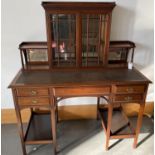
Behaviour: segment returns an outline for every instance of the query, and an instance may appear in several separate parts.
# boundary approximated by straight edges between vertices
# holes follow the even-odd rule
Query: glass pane
[[[47,49],[31,49],[27,52],[28,62],[47,62],[48,60],[48,58]]]
[[[82,18],[82,65],[85,66],[98,66],[103,65],[103,56],[104,50],[105,32],[105,16],[103,15],[83,15]]]
[[[55,15],[51,15],[51,19],[52,23],[51,22],[52,32],[52,42],[53,60],[53,64],[54,66],[63,67],[71,67],[76,65],[76,55],[75,51],[76,47],[75,48],[76,34],[76,24],[75,19],[76,21],[75,15],[67,14],[53,14]]]
[[[127,61],[127,50],[123,48],[117,48],[119,49],[115,48],[117,49],[110,49],[109,54],[108,60],[109,64],[112,64],[117,63],[115,64],[120,63],[126,63]]]

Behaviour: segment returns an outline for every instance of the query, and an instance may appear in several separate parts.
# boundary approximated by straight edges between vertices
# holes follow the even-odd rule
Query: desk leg
[[[108,120],[107,125],[106,138],[106,145],[105,149],[108,150],[110,137],[111,124],[112,120],[113,106],[113,104],[111,103],[109,103],[108,108]]]
[[[23,127],[21,117],[20,111],[18,110],[16,110],[17,121],[18,123],[18,128],[20,136],[22,148],[23,154],[24,155],[28,154],[26,152],[26,147],[24,142],[24,138]]]
[[[100,102],[100,97],[97,97],[97,120],[99,120],[99,113],[98,113]]]
[[[56,107],[54,102],[54,100],[55,102],[54,97],[52,97],[52,101],[51,105],[52,103],[51,108],[51,122],[52,128],[51,126],[52,130],[53,141],[54,155],[56,155],[57,150],[56,147],[56,115],[55,117],[56,113],[55,109]]]
[[[56,122],[58,123],[59,122],[59,118],[58,107],[57,99],[55,99],[56,112]]]
[[[26,147],[24,141],[24,136],[23,127],[22,120],[21,116],[20,109],[17,104],[16,93],[16,91],[14,90],[12,90],[13,97],[14,101],[15,109],[17,120],[18,129],[20,137],[22,147],[23,155],[24,155],[28,154],[26,152]]]
[[[143,116],[145,105],[145,103],[142,103],[141,102],[139,111],[138,116],[136,128],[136,131],[134,141],[133,148],[136,148],[138,139],[138,137],[142,123]]]

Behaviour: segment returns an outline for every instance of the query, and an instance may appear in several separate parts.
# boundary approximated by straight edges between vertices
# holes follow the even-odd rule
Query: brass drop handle
[[[133,92],[135,90],[132,88],[127,88],[127,92]]]
[[[32,95],[36,95],[37,93],[37,91],[32,90],[31,93]]]
[[[125,101],[131,101],[133,98],[129,96],[127,96],[126,98],[125,96]]]
[[[37,100],[32,100],[32,103],[35,104],[37,103]]]

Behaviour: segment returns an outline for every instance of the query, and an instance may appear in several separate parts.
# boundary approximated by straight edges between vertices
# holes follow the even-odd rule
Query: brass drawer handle
[[[36,100],[32,100],[32,103],[35,104],[39,101]]]
[[[32,95],[36,95],[37,93],[37,91],[32,90],[31,93]]]
[[[134,89],[132,88],[128,88],[126,89],[128,93],[129,91],[130,93],[134,92]]]
[[[124,98],[126,102],[127,101],[132,101],[133,98],[129,96]]]

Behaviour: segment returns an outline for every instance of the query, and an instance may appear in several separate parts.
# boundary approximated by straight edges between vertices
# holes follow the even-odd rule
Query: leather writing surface
[[[68,71],[43,71],[25,72],[21,71],[21,73],[15,82],[14,85],[24,85],[37,84],[41,85],[44,84],[57,86],[69,84],[72,85],[77,85],[75,84],[82,85],[101,84],[111,84],[113,81],[116,85],[118,81],[118,83],[129,82],[148,82],[150,81],[141,74],[135,70],[121,69],[110,69],[106,70],[88,70]]]

